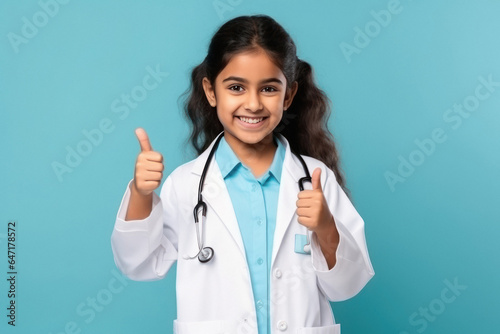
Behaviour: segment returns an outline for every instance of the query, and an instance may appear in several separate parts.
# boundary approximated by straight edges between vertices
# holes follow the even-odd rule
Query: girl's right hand
[[[147,134],[143,128],[136,128],[135,132],[140,144],[141,150],[137,158],[135,168],[133,186],[137,193],[148,198],[156,188],[158,188],[161,183],[164,168],[162,155],[158,152],[153,151]]]

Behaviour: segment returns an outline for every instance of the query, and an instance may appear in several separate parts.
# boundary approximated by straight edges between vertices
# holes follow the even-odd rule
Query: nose
[[[262,110],[263,106],[262,107],[261,99],[260,95],[258,91],[250,91],[246,94],[245,109],[250,111],[255,112]]]

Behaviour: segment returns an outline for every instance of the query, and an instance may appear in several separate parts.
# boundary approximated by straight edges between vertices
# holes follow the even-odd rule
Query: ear
[[[202,85],[207,99],[209,103],[212,107],[216,107],[216,103],[215,92],[214,87],[213,87],[208,79],[209,78],[204,77],[202,81]]]
[[[290,106],[292,103],[294,96],[295,96],[298,89],[298,85],[297,81],[294,81],[291,88],[286,91],[284,102],[284,110],[287,110]]]

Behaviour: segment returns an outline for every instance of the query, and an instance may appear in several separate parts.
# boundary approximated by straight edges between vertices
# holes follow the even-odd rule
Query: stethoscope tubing
[[[213,248],[204,246],[204,234],[206,219],[207,206],[202,197],[203,185],[209,166],[218,145],[224,134],[223,131],[217,138],[210,152],[201,175],[198,190],[198,201],[193,210],[195,225],[198,248],[199,249],[197,254],[193,256],[184,256],[184,259],[193,259],[198,257],[199,261],[203,263],[209,262],[213,258],[214,254]],[[292,149],[292,152],[300,161],[305,174],[306,175],[298,180],[299,190],[304,191],[304,182],[312,182],[312,180],[307,166],[300,154],[296,154]],[[304,246],[304,252],[310,253],[310,239],[309,232],[306,230],[306,236],[307,240]],[[200,238],[199,215],[200,209],[202,211],[201,234]]]

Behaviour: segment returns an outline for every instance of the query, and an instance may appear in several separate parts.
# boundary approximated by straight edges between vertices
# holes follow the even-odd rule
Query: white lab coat
[[[153,208],[150,216],[142,220],[124,221],[129,201],[130,183],[121,202],[111,239],[115,262],[118,268],[131,279],[140,281],[157,280],[164,277],[173,264],[177,261],[176,291],[177,295],[177,318],[174,322],[174,334],[214,334],[257,333],[256,311],[248,266],[241,234],[228,192],[215,159],[211,161],[205,181],[203,197],[208,206],[205,230],[205,245],[213,248],[215,252],[214,258],[208,263],[200,263],[198,259],[186,260],[182,256],[197,254],[198,248],[193,213],[193,209],[197,202],[197,193],[200,177],[209,152],[213,143],[197,158],[175,169],[167,178],[162,187],[160,197],[153,195]],[[277,216],[272,255],[270,290],[270,317],[272,333],[335,334],[340,333],[340,325],[336,324],[328,301],[343,301],[356,295],[374,275],[365,240],[363,221],[335,179],[334,173],[320,161],[303,155],[311,174],[316,167],[321,167],[321,182],[326,200],[333,215],[340,235],[340,242],[336,251],[337,261],[334,267],[329,270],[315,234],[312,234],[311,255],[295,253],[295,234],[306,234],[306,228],[297,222],[296,207],[299,179],[305,175],[299,160],[291,153],[288,141],[281,135],[277,136],[286,148],[280,185]]]

